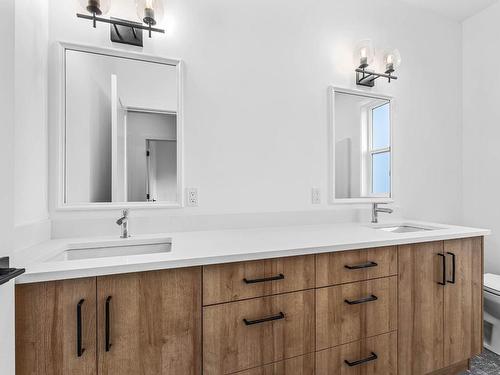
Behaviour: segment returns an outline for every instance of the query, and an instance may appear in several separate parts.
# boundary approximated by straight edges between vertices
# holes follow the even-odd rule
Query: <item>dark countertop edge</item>
[[[21,269],[14,269],[10,272],[4,275],[0,276],[0,285],[2,285],[15,278],[19,276],[25,272],[25,269],[23,268],[19,268]]]

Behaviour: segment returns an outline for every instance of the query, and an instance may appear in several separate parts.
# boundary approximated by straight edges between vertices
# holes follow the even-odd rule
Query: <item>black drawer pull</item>
[[[244,322],[246,326],[257,324],[273,321],[278,320],[284,319],[285,318],[285,314],[282,312],[281,312],[277,315],[265,318],[255,320],[251,320],[243,319]]]
[[[350,305],[354,305],[366,303],[379,300],[378,299],[378,297],[374,295],[370,295],[372,296],[367,297],[357,300],[351,301],[346,299],[345,302],[346,303]]]
[[[345,268],[351,270],[356,270],[370,268],[378,266],[379,265],[375,262],[368,262],[366,263],[365,263],[357,265],[345,265]]]
[[[440,253],[436,254],[442,259],[442,281],[438,282],[439,285],[441,285],[445,286],[446,284],[447,279],[446,276],[446,258],[444,254]]]
[[[276,281],[285,279],[285,277],[284,275],[280,273],[279,275],[271,277],[266,278],[254,279],[250,279],[244,278],[243,281],[247,284],[252,284],[265,282]]]
[[[82,345],[82,306],[85,300],[83,299],[82,299],[78,302],[77,307],[77,357],[81,357],[83,354],[85,350]]]
[[[110,342],[110,304],[112,297],[108,296],[105,303],[105,352],[109,352],[112,345]]]
[[[451,284],[455,284],[456,282],[456,256],[455,254],[451,252],[448,252],[446,253],[452,256],[452,278],[451,280],[447,280],[447,282]]]
[[[350,367],[358,366],[364,364],[365,364],[369,362],[377,360],[378,358],[377,354],[373,352],[371,352],[371,356],[364,359],[359,360],[351,362],[347,360],[343,361]]]

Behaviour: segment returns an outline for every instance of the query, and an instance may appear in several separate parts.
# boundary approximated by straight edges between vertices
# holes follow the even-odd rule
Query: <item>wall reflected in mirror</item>
[[[391,198],[392,160],[391,127],[391,103],[389,99],[347,92],[334,91],[334,148],[335,169],[334,176],[334,194],[335,200],[363,199],[378,199]]]
[[[64,203],[71,204],[129,202],[178,202],[178,169],[177,124],[178,79],[176,66],[159,63],[73,50],[65,50],[65,158]]]

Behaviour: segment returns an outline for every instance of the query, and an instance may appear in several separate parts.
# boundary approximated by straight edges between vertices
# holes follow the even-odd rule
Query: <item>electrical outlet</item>
[[[319,188],[312,188],[311,195],[312,200],[312,204],[321,204],[321,192]]]
[[[197,207],[198,205],[198,190],[195,188],[188,188],[187,191],[187,206],[192,207]]]

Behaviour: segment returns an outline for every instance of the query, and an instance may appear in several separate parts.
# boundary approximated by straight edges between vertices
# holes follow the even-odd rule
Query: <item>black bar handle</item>
[[[105,309],[105,352],[109,352],[112,345],[110,342],[110,304],[112,297],[108,296],[106,300]]]
[[[266,282],[281,280],[285,279],[285,275],[280,273],[279,275],[271,277],[266,278],[254,279],[250,279],[244,278],[243,281],[247,284],[252,284]]]
[[[78,302],[77,307],[77,357],[81,357],[83,354],[85,350],[82,346],[82,306],[85,301],[86,300],[82,299]]]
[[[370,268],[378,266],[379,265],[375,262],[370,261],[370,262],[365,263],[356,265],[345,265],[344,267],[347,269],[352,270],[356,270]]]
[[[373,361],[377,360],[378,358],[377,354],[373,352],[370,353],[372,354],[368,357],[367,358],[355,361],[350,362],[352,361],[345,360],[344,362],[350,367],[358,366]]]
[[[452,280],[447,280],[448,283],[455,284],[456,282],[456,256],[455,254],[451,252],[448,252],[446,253],[452,256]]]
[[[350,305],[354,305],[366,303],[379,300],[378,299],[378,297],[374,295],[371,295],[371,296],[356,300],[353,301],[345,299],[345,303],[349,304]]]
[[[446,258],[444,254],[440,253],[437,254],[437,255],[442,258],[442,281],[438,282],[439,285],[441,285],[445,286],[446,284],[447,279],[446,276]]]
[[[248,326],[272,321],[280,320],[285,318],[285,314],[282,312],[281,312],[277,315],[273,316],[255,320],[251,320],[243,319],[244,323]]]

